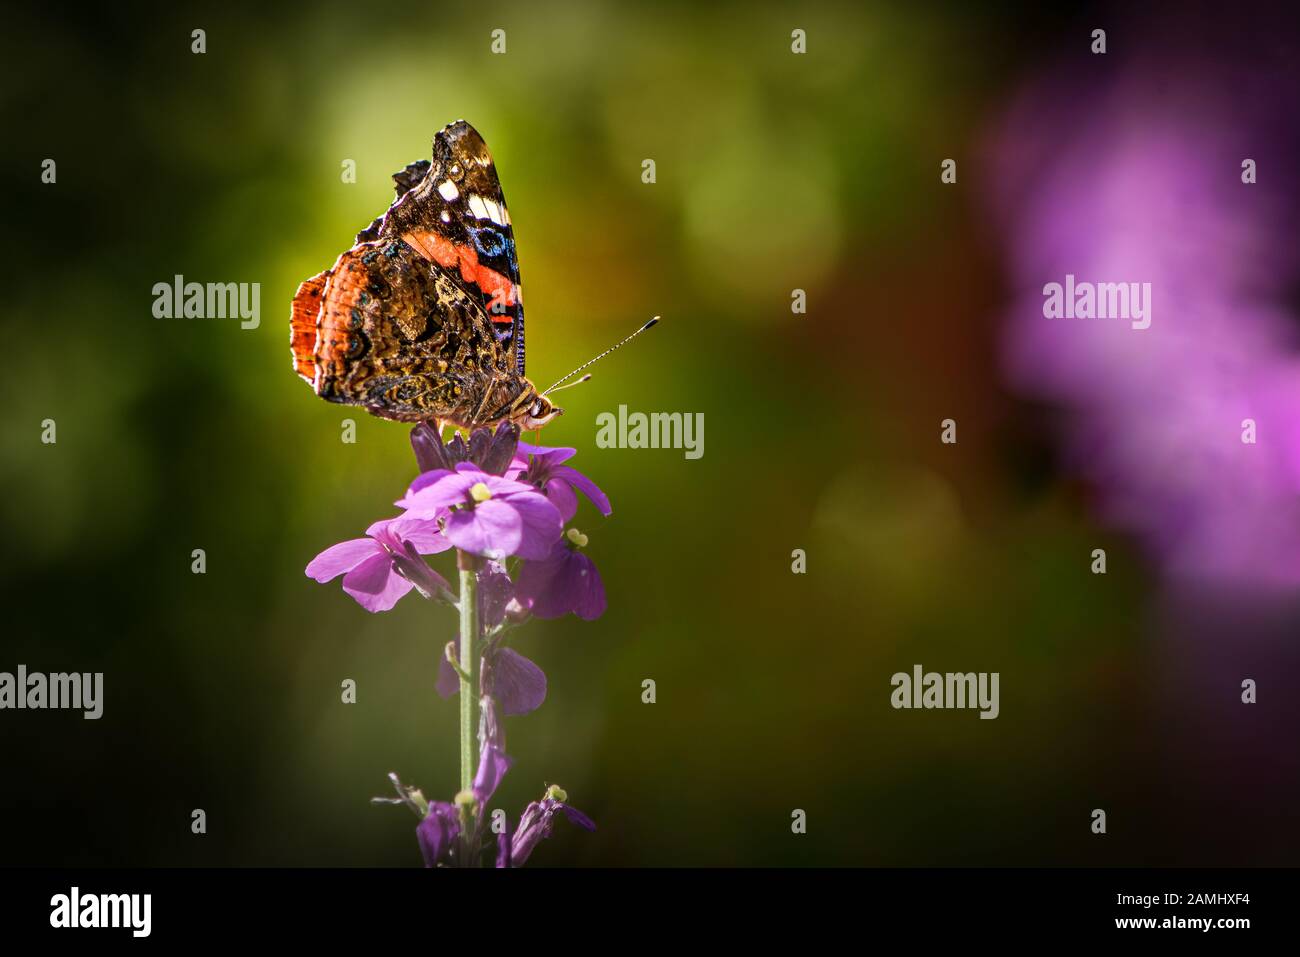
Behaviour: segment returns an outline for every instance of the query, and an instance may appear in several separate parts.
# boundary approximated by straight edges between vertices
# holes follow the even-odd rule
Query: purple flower
[[[480,685],[482,694],[490,696],[498,702],[504,715],[523,715],[535,710],[545,701],[547,689],[546,675],[532,660],[494,642],[481,659]],[[445,699],[459,692],[459,677],[445,657],[441,661],[435,689]]]
[[[479,621],[483,630],[474,640],[481,653],[477,693],[480,698],[479,761],[472,783],[451,801],[428,801],[418,789],[404,787],[394,773],[390,776],[399,797],[374,799],[375,803],[406,804],[418,816],[417,840],[426,866],[471,865],[481,862],[491,799],[513,763],[505,751],[503,716],[529,713],[545,702],[547,677],[534,662],[504,645],[502,630],[531,616],[556,617],[572,611],[587,619],[598,617],[606,607],[603,586],[592,562],[578,551],[588,540],[574,529],[564,535],[564,523],[575,514],[580,491],[606,516],[611,510],[607,497],[592,481],[564,463],[576,453],[571,449],[518,445],[519,427],[504,423],[493,433],[484,428],[444,444],[431,426],[420,422],[409,436],[421,473],[398,504],[406,514],[371,526],[367,538],[342,543],[326,550],[309,565],[306,573],[322,582],[344,574],[344,589],[370,611],[386,610],[414,586],[427,596],[438,592],[452,600],[446,582],[428,567],[421,555],[454,548],[487,561],[459,560],[460,569],[476,568]],[[564,791],[553,786],[525,809],[513,834],[498,835],[498,867],[521,866],[562,816],[590,831],[595,823],[568,803]],[[444,698],[460,692],[460,678],[451,658],[441,659],[436,687]],[[503,562],[510,556],[526,559],[517,587]]]
[[[426,802],[418,789],[404,787],[395,774],[388,775],[398,793],[398,799],[374,798],[375,803],[408,805],[422,818],[416,828],[417,838],[426,866],[431,868],[455,862],[465,853],[470,858],[462,863],[475,863],[480,852],[483,823],[488,817],[488,804],[513,761],[504,753],[503,735],[492,696],[483,696],[482,741],[478,768],[471,790],[458,794],[454,802]],[[514,834],[504,833],[498,836],[497,867],[510,867],[523,865],[540,841],[551,835],[557,815],[563,814],[573,823],[592,832],[597,827],[585,814],[567,804],[567,795],[559,786],[551,785],[541,800],[530,803],[523,813]]]
[[[428,812],[416,829],[417,838],[426,866],[431,868],[448,861],[461,831],[459,808],[454,804],[446,802],[430,802]]]
[[[546,676],[537,665],[525,657],[503,646],[499,639],[489,642],[483,653],[480,668],[480,693],[495,698],[505,715],[526,714],[541,706],[546,696]],[[513,600],[514,584],[500,562],[486,562],[478,572],[480,619],[484,628],[493,628],[504,620],[507,606]],[[459,692],[459,677],[445,655],[440,661],[435,690],[445,699]],[[449,648],[459,647],[459,637]]]
[[[543,558],[562,532],[563,522],[557,509],[531,485],[488,473],[469,463],[460,463],[455,471],[437,470],[425,473],[415,480],[405,497],[397,502],[413,518],[440,520],[444,537],[461,550],[499,561],[510,555],[528,558]]]
[[[513,762],[503,749],[499,723],[495,720],[494,703],[486,696],[483,700],[483,725],[488,730],[481,745],[479,765],[471,790],[458,796],[455,802],[429,802],[427,812],[416,829],[418,842],[427,867],[435,867],[451,860],[466,822],[473,819],[473,827],[470,832],[470,847],[476,847],[482,822],[486,815],[486,807]],[[406,796],[398,785],[399,795]]]
[[[419,556],[441,552],[452,547],[452,543],[439,533],[436,523],[404,516],[374,523],[367,530],[367,538],[349,540],[330,547],[314,558],[305,569],[306,575],[323,584],[340,575],[345,575],[342,588],[369,612],[386,611],[415,586],[426,598],[449,589],[447,583]]]
[[[520,573],[515,598],[536,617],[545,619],[556,618],[571,612],[586,620],[592,620],[602,615],[606,607],[606,599],[601,579],[593,563],[580,549],[587,544],[587,537],[571,528],[566,535],[557,541],[544,559],[526,562]]]
[[[479,765],[473,785],[472,792],[475,800],[481,808],[491,799],[513,762],[500,746],[489,740],[484,743],[481,749]]]
[[[559,447],[551,448],[518,443],[508,475],[530,483],[543,491],[548,499],[558,508],[564,521],[569,521],[577,512],[577,499],[574,489],[579,489],[607,517],[612,511],[608,498],[596,484],[572,467],[561,464],[576,454],[576,449]]]
[[[542,800],[531,802],[521,816],[519,826],[512,837],[505,834],[500,835],[498,842],[497,867],[517,867],[523,865],[540,842],[551,835],[556,817],[562,813],[572,823],[589,831],[597,830],[595,823],[585,814],[567,803],[567,795],[559,786],[551,785]]]
[[[502,422],[493,434],[485,428],[473,431],[467,444],[457,432],[445,446],[435,431],[426,423],[420,423],[411,430],[411,442],[421,473],[437,470],[455,470],[456,466],[467,461],[476,465],[483,471],[497,475],[504,475],[515,457],[520,430],[517,424]]]

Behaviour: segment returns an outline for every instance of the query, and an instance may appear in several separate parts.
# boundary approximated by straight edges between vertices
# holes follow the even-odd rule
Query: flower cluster
[[[489,732],[483,741],[478,768],[471,788],[456,795],[454,802],[428,801],[419,790],[402,785],[396,775],[389,775],[399,796],[395,799],[375,799],[377,803],[407,804],[421,820],[415,832],[426,867],[449,866],[475,862],[481,854],[485,836],[486,807],[512,763],[504,751],[498,732]],[[528,803],[512,833],[507,826],[496,833],[496,868],[522,867],[539,842],[551,834],[555,819],[562,814],[572,823],[592,832],[596,826],[584,813],[568,804],[566,792],[557,785],[549,785],[540,800]],[[492,697],[483,698],[485,725],[499,725],[494,716]]]
[[[391,776],[400,797],[383,803],[404,803],[419,815],[418,838],[427,865],[473,865],[481,857],[485,808],[510,764],[498,715],[522,715],[539,708],[546,696],[546,676],[536,664],[507,646],[508,633],[531,618],[552,619],[571,613],[589,621],[601,616],[607,603],[597,568],[584,552],[589,538],[570,524],[579,509],[579,493],[606,517],[611,513],[609,500],[595,483],[566,463],[576,450],[521,444],[518,427],[504,422],[493,433],[484,428],[444,444],[434,430],[422,422],[410,435],[420,473],[396,504],[403,514],[370,525],[365,537],[342,542],[323,551],[306,567],[306,575],[321,583],[343,576],[343,590],[369,612],[387,611],[413,589],[426,599],[449,603],[461,613],[462,633],[446,644],[435,687],[444,698],[463,692],[480,708],[478,765],[470,787],[467,724],[474,709],[462,699],[462,789],[453,802],[432,802]],[[527,806],[514,833],[498,832],[497,866],[521,865],[560,815],[586,829],[595,829],[589,818],[569,805],[562,789],[551,785],[541,800]],[[461,579],[460,595],[423,557],[455,550]]]
[[[323,584],[343,574],[343,589],[370,612],[386,611],[413,588],[426,598],[449,595],[448,583],[419,557],[454,549],[489,560],[497,596],[508,596],[502,607],[514,603],[522,613],[555,619],[571,612],[588,621],[602,615],[605,605],[604,587],[592,561],[579,550],[588,545],[587,535],[565,525],[577,514],[577,489],[604,515],[612,513],[607,496],[590,479],[563,463],[575,454],[575,449],[532,446],[518,441],[518,426],[503,423],[494,434],[479,429],[466,444],[459,434],[445,447],[426,423],[412,430],[412,443],[421,472],[397,504],[405,514],[371,525],[365,538],[349,540],[326,549],[307,566],[306,575]],[[512,558],[525,559],[516,580],[502,579],[503,563]]]

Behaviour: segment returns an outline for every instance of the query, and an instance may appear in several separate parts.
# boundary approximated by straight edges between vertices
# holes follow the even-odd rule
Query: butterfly
[[[294,370],[326,401],[364,407],[377,417],[406,422],[426,421],[471,430],[507,421],[535,430],[562,413],[525,375],[525,324],[517,254],[511,222],[492,156],[480,134],[462,119],[434,135],[431,160],[419,160],[393,175],[397,196],[387,211],[361,232],[331,268],[301,283],[292,304],[290,341]]]

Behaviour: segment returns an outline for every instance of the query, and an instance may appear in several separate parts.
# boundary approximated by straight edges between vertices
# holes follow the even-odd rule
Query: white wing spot
[[[504,225],[504,221],[501,213],[501,209],[495,201],[491,200],[486,200],[485,205],[490,219],[495,223],[499,225]]]
[[[459,196],[459,191],[457,185],[450,180],[446,180],[438,186],[438,191],[445,201],[452,202],[456,200]]]
[[[445,223],[450,223],[450,215],[448,211],[444,210],[441,214],[440,219]]]
[[[487,219],[489,216],[484,200],[476,194],[470,196],[468,203],[471,211],[477,219]]]

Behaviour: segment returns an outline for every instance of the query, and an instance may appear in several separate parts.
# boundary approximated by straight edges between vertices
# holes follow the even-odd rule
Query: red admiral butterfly
[[[562,412],[545,395],[595,360],[587,363],[541,393],[525,375],[524,310],[513,230],[493,161],[482,136],[462,120],[435,134],[431,161],[419,160],[393,175],[397,196],[386,213],[357,235],[354,247],[342,254],[332,268],[300,284],[292,306],[290,339],[295,371],[327,401],[362,406],[378,417],[407,422],[432,421],[440,432],[444,423],[468,430],[510,420],[524,429],[537,429]]]

